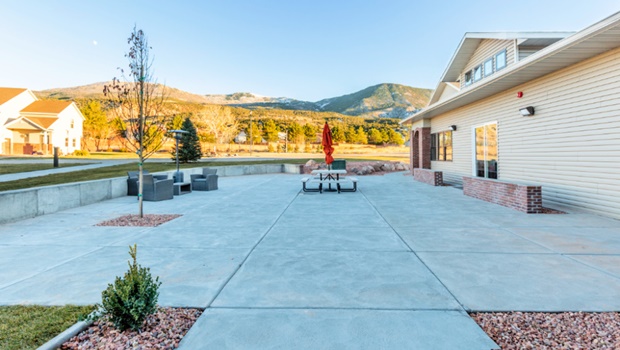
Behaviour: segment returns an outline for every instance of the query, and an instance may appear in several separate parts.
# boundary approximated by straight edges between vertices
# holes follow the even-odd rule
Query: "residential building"
[[[0,154],[7,155],[36,154],[53,154],[53,147],[58,147],[62,154],[69,154],[81,148],[82,128],[84,117],[73,101],[39,100],[30,90],[21,88],[10,88],[0,87],[0,139],[2,143]]]
[[[401,122],[411,127],[411,162],[413,167],[442,171],[444,181],[458,185],[463,183],[463,177],[489,178],[499,181],[541,185],[544,206],[576,208],[620,219],[620,12],[575,33],[558,32],[488,33],[466,33],[454,54],[426,108]]]

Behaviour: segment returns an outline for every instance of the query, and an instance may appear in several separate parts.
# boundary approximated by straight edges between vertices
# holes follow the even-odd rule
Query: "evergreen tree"
[[[198,161],[201,157],[202,153],[199,138],[195,127],[190,118],[186,117],[182,125],[181,129],[188,132],[187,134],[181,134],[181,137],[179,141],[179,152],[178,156],[179,158],[179,162],[184,163],[194,162]],[[175,159],[176,153],[172,151],[173,155],[173,159]]]
[[[267,142],[275,142],[279,141],[279,137],[278,134],[279,130],[276,124],[273,119],[269,119],[264,122],[263,129],[263,133],[264,137]]]
[[[368,141],[370,144],[379,145],[383,143],[384,142],[384,138],[381,132],[377,129],[373,127],[369,130],[368,135]]]

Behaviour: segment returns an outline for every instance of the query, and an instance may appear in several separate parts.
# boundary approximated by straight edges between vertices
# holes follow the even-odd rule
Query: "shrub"
[[[128,329],[139,331],[143,324],[147,316],[156,312],[156,305],[159,294],[158,289],[161,284],[157,276],[154,281],[148,268],[141,267],[137,262],[137,246],[134,244],[129,253],[134,263],[128,263],[129,269],[122,278],[117,276],[114,284],[109,284],[106,290],[102,292],[102,303],[100,306],[102,316],[107,316],[117,329],[121,331]]]
[[[90,156],[90,154],[88,150],[74,150],[73,155],[76,156]]]

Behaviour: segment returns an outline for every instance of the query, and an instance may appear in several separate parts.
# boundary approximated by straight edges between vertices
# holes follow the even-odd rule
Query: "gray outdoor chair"
[[[207,168],[202,168],[202,174],[194,174],[190,175],[192,187],[192,190],[197,191],[203,191],[218,190],[218,175],[216,175],[217,169]]]
[[[128,196],[137,196],[138,194],[138,185],[139,171],[130,171],[126,173],[128,174],[127,185],[128,190],[127,193]],[[158,180],[162,180],[167,178],[167,175],[153,175],[154,178]],[[143,175],[147,175],[149,174],[148,170],[143,170]]]
[[[143,200],[148,201],[159,201],[164,200],[173,199],[173,180],[171,179],[158,180],[152,175],[148,174],[143,176]]]

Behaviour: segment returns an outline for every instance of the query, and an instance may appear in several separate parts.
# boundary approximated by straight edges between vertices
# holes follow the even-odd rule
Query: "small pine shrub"
[[[134,244],[129,253],[134,263],[128,263],[129,269],[122,278],[116,277],[114,284],[109,284],[106,290],[102,291],[102,302],[100,309],[102,316],[107,316],[117,329],[121,331],[128,329],[139,331],[143,324],[147,316],[155,313],[157,301],[159,294],[158,290],[161,283],[157,276],[154,281],[148,268],[141,267],[137,262],[137,245]]]

